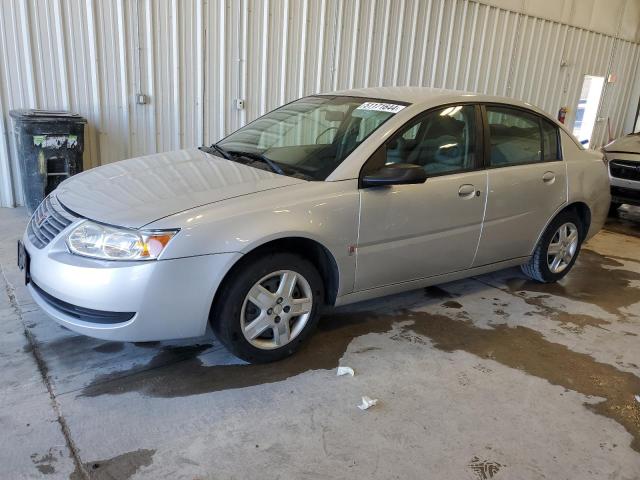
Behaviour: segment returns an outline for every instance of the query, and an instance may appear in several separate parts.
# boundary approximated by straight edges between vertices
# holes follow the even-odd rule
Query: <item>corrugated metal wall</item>
[[[583,74],[617,74],[617,82],[606,84],[600,117],[609,118],[614,135],[622,134],[630,103],[640,55],[640,45],[625,40],[467,0],[0,0],[0,205],[9,206],[22,201],[9,110],[16,108],[69,109],[88,117],[85,162],[86,168],[137,155],[210,143],[265,112],[304,94],[343,88],[384,85],[422,85],[469,90],[516,97],[535,104],[554,114],[561,105],[577,106]],[[596,124],[595,145],[600,144],[608,137],[605,120]],[[142,106],[135,103],[136,93],[147,94],[151,102]],[[245,109],[235,109],[235,99],[245,99]]]

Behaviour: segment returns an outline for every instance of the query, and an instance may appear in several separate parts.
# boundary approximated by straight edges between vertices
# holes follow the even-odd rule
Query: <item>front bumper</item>
[[[224,276],[241,255],[235,252],[165,260],[134,262],[101,261],[70,254],[64,244],[64,233],[42,249],[35,248],[25,233],[23,240],[26,249],[30,256],[30,279],[28,288],[34,300],[48,316],[73,331],[96,338],[119,341],[154,341],[201,336],[205,333],[210,309],[215,292]],[[105,314],[112,314],[113,321],[104,321]],[[91,311],[97,312],[92,319]],[[84,315],[76,315],[78,310]]]
[[[627,178],[611,175],[611,166],[612,162],[620,161],[625,162],[629,165],[637,164],[640,169],[640,154],[612,152],[606,154],[609,161],[609,174],[610,180],[612,201],[616,203],[621,203],[633,205],[640,205],[640,180],[635,180],[632,178],[637,178],[637,174],[632,172],[627,172],[631,178]]]

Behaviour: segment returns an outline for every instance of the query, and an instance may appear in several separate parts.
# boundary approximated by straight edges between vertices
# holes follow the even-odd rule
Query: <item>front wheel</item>
[[[222,286],[212,313],[212,327],[219,340],[236,356],[251,363],[262,363],[276,361],[292,354],[313,331],[317,323],[324,293],[323,282],[317,270],[311,262],[297,255],[286,253],[277,253],[247,259],[235,269]]]
[[[564,277],[572,268],[578,256],[583,239],[582,224],[578,215],[573,211],[566,211],[558,215],[548,226],[541,238],[531,258],[527,264],[522,265],[522,269],[525,275],[534,280],[544,283],[548,283],[557,281]]]

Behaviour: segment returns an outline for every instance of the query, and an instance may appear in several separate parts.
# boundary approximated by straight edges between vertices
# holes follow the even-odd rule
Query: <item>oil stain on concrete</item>
[[[70,475],[70,480],[83,480],[87,475],[92,480],[111,480],[115,479],[122,480],[126,480],[132,477],[140,468],[151,465],[155,450],[140,449],[135,451],[126,453],[109,459],[83,463],[84,474],[77,469]]]
[[[593,412],[615,420],[633,436],[632,448],[640,452],[640,406],[633,396],[640,391],[640,379],[631,373],[621,371],[610,365],[598,362],[588,355],[575,352],[563,345],[547,341],[538,331],[522,326],[513,328],[500,323],[491,329],[479,328],[463,317],[456,319],[443,315],[412,311],[403,311],[390,315],[363,313],[335,315],[321,320],[319,329],[304,348],[292,357],[276,363],[260,365],[233,365],[205,366],[197,356],[197,349],[191,352],[193,356],[159,369],[143,371],[115,380],[105,376],[97,378],[83,390],[82,395],[89,396],[135,392],[154,397],[178,397],[253,386],[281,381],[307,371],[335,368],[353,339],[368,333],[387,333],[399,321],[411,319],[414,323],[403,327],[393,334],[393,340],[415,343],[448,352],[463,351],[484,359],[489,359],[587,396],[600,397],[604,400],[594,404],[584,404]],[[167,352],[160,352],[157,357],[166,356]],[[421,337],[428,337],[432,342],[423,341]],[[120,378],[124,372],[117,372]]]

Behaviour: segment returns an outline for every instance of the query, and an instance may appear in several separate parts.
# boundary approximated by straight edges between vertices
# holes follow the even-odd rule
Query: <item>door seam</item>
[[[479,236],[478,240],[472,261],[469,268],[473,268],[477,255],[482,238],[486,216],[487,207],[489,195],[490,188],[489,183],[489,177],[488,172],[489,171],[485,170],[485,198],[482,218],[481,223]]]
[[[362,193],[361,189],[358,189],[358,212],[357,229],[356,238],[355,249],[354,258],[355,256],[354,264],[354,274],[351,291],[354,292],[356,291],[356,287],[358,275],[358,263],[360,240],[361,225],[362,203]]]

